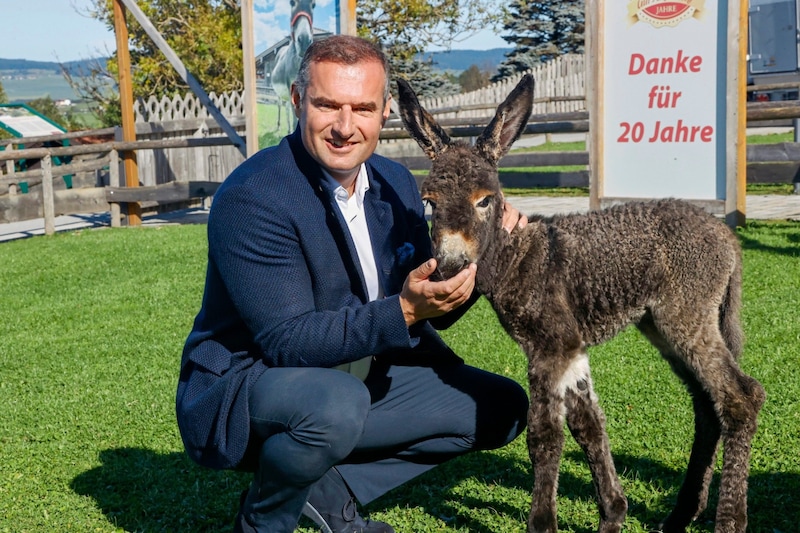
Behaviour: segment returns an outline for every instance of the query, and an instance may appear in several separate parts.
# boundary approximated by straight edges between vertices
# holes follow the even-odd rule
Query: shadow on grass
[[[465,529],[473,533],[498,533],[479,520],[469,516],[459,509],[485,509],[492,514],[507,517],[508,523],[527,523],[530,499],[526,498],[523,509],[510,503],[471,496],[454,496],[451,488],[459,479],[470,477],[487,486],[500,484],[504,487],[529,493],[533,483],[530,464],[525,461],[499,458],[487,452],[485,464],[476,464],[473,457],[464,457],[453,460],[410,484],[410,494],[388,495],[381,500],[401,506],[416,506],[430,502],[426,510],[433,515],[447,518],[451,526]],[[686,470],[672,468],[647,458],[622,454],[614,457],[616,466],[624,485],[634,483],[652,486],[654,490],[646,491],[639,489],[634,493],[647,495],[647,499],[627,494],[629,506],[628,516],[652,531],[672,510]],[[800,473],[777,472],[751,474],[749,482],[748,533],[784,533],[795,532],[800,521],[800,501],[794,496],[800,489]],[[581,502],[592,510],[590,523],[578,522],[559,512],[559,530],[577,533],[592,533],[596,531],[599,518],[593,485],[589,476],[578,476],[565,472],[563,468],[559,477],[559,497]],[[719,485],[719,470],[712,481],[708,508],[688,530],[694,532],[713,532]],[[585,465],[585,456],[579,452],[567,452],[562,459]],[[425,499],[418,497],[417,492],[426,494]]]
[[[93,499],[111,523],[125,530],[145,533],[166,532],[230,532],[238,503],[238,494],[249,484],[250,474],[227,471],[215,471],[197,466],[183,453],[158,454],[150,450],[135,448],[121,448],[101,451],[101,465],[76,477],[70,486],[76,493]],[[525,461],[482,452],[450,461],[367,506],[366,513],[380,511],[393,507],[422,507],[429,514],[451,525],[475,533],[499,533],[462,509],[485,509],[511,523],[526,523],[529,498],[522,508],[513,503],[475,496],[454,494],[453,487],[463,479],[473,479],[484,487],[495,485],[528,493],[532,485],[531,468]],[[800,503],[795,496],[800,488],[800,473],[777,472],[751,475],[749,490],[749,532],[789,533],[800,523]],[[626,483],[635,482],[654,486],[653,497],[645,501],[629,495],[629,516],[653,528],[671,509],[684,473],[649,459],[628,455],[615,455],[615,463]],[[594,491],[590,479],[566,473],[562,470],[559,482],[559,496],[572,500],[584,500],[594,510]],[[712,531],[719,479],[717,474],[713,483],[709,508],[691,529],[696,532]],[[567,518],[560,518],[559,529],[581,533],[596,531],[596,512],[591,525],[573,523]],[[585,463],[584,456],[577,451],[564,455],[564,461]]]
[[[150,450],[137,448],[120,448],[100,451],[101,465],[77,476],[70,486],[77,493],[94,499],[109,521],[124,530],[145,533],[168,532],[231,532],[238,505],[238,495],[249,483],[250,475],[231,471],[217,471],[196,466],[184,453],[159,454]]]
[[[769,244],[758,238],[752,237],[743,232],[739,232],[738,235],[741,245],[744,250],[750,250],[761,251],[770,253],[795,257],[800,257],[800,223],[789,221],[782,221],[770,222],[754,221],[748,223],[748,227],[761,230],[768,229],[772,241],[775,236],[780,236],[784,241],[784,245]]]
[[[800,489],[800,472],[751,473],[748,485],[748,533],[786,533],[797,530],[797,525],[800,521],[800,501],[794,496]],[[627,482],[638,482],[655,487],[660,495],[646,501],[628,495],[629,507],[628,515],[634,517],[642,524],[653,529],[669,514],[675,503],[678,491],[685,475],[685,470],[672,468],[647,458],[624,454],[614,454],[616,469]],[[713,532],[721,470],[717,468],[711,486],[708,507],[689,529],[693,532]],[[586,491],[574,492],[562,480],[559,492],[569,497],[578,497]],[[565,458],[575,461],[586,461],[580,452],[565,453]],[[658,494],[655,490],[649,494]]]

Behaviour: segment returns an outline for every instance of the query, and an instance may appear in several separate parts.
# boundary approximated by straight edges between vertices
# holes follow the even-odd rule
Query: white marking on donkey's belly
[[[588,389],[590,394],[594,397],[594,392],[591,380],[591,376],[588,355],[584,352],[577,355],[567,368],[557,386],[557,392],[560,398],[564,398],[568,389],[577,393],[584,393]],[[579,382],[584,382],[579,386]]]

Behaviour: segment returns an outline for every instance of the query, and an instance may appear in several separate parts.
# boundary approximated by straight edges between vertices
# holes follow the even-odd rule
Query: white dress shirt
[[[355,246],[370,301],[383,297],[383,291],[379,279],[364,209],[364,199],[366,191],[370,188],[365,165],[362,163],[357,176],[353,195],[351,196],[344,187],[340,185],[327,172],[323,171],[327,179],[335,184],[334,194],[337,205],[347,224],[350,234]],[[369,356],[356,361],[336,366],[335,368],[348,372],[364,380],[368,374],[372,357]]]

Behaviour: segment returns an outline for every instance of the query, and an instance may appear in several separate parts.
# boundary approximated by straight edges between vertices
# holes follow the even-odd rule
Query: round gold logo
[[[703,8],[704,0],[631,0],[628,5],[628,18],[630,25],[640,21],[658,28],[666,26],[674,27],[685,20],[692,18],[701,18],[704,12]]]

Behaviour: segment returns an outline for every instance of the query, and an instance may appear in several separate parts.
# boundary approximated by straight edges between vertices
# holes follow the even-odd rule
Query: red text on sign
[[[644,54],[636,53],[631,54],[630,58],[628,75],[648,74],[696,73],[699,72],[702,64],[702,56],[697,55],[691,56],[684,54],[683,50],[678,50],[675,56],[645,58]]]
[[[689,143],[700,142],[707,143],[713,141],[713,126],[686,125],[681,118],[674,124],[665,124],[659,120],[655,122],[653,129],[649,136],[645,139],[645,125],[641,122],[620,122],[622,132],[616,140],[620,143],[638,143],[644,141],[651,143]]]
[[[651,89],[648,95],[648,108],[653,108],[654,106],[658,108],[675,108],[678,100],[683,93],[679,91],[671,91],[670,86],[662,86],[654,85]]]

